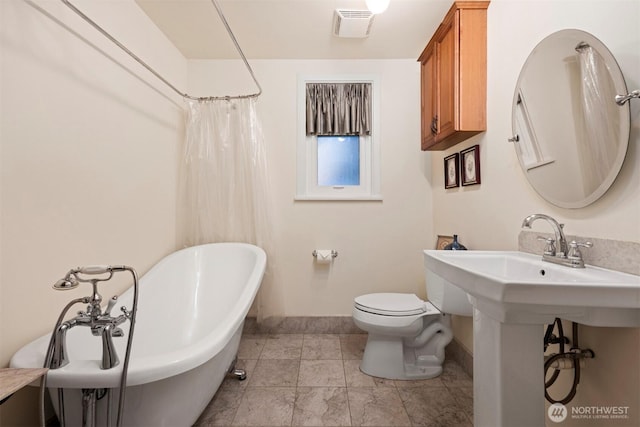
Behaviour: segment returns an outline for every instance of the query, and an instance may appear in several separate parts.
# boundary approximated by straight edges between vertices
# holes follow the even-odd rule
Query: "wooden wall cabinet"
[[[421,150],[444,150],[470,137],[486,130],[486,84],[487,64],[486,43],[487,33],[486,18],[489,1],[456,1],[418,59],[421,63]]]

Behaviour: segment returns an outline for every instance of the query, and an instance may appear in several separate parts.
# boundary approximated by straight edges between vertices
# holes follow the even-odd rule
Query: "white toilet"
[[[435,275],[428,274],[426,287],[430,301],[423,301],[414,294],[394,293],[381,293],[369,294],[356,297],[352,315],[355,323],[358,327],[368,332],[368,338],[360,368],[362,372],[375,377],[403,380],[432,378],[441,374],[445,347],[452,339],[453,335],[450,324],[450,314],[472,316],[472,307],[465,292]]]

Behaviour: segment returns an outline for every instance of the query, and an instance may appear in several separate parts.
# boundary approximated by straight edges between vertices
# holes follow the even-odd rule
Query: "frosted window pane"
[[[355,186],[360,185],[360,157],[359,136],[317,136],[318,186],[342,186],[351,185]]]

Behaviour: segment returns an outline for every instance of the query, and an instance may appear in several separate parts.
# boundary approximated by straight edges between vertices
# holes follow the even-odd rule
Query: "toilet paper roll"
[[[332,250],[318,249],[316,251],[316,263],[321,264],[328,264],[332,263],[333,259]]]

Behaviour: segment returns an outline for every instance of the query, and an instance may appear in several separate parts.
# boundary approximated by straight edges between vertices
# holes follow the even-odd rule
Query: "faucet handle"
[[[574,249],[579,251],[579,249],[577,248],[582,247],[589,248],[593,247],[593,243],[588,241],[584,242],[578,242],[574,240],[572,240],[569,244],[570,249]]]
[[[579,247],[591,248],[594,244],[591,242],[578,242],[574,240],[569,243],[569,251],[567,257],[569,260],[582,262],[582,255]]]
[[[555,256],[556,252],[555,243],[555,239],[550,237],[537,236],[537,240],[541,240],[546,242],[546,244],[544,248],[544,255]]]
[[[118,296],[116,295],[114,295],[108,302],[107,306],[103,314],[106,316],[110,316],[111,311],[117,302]]]

